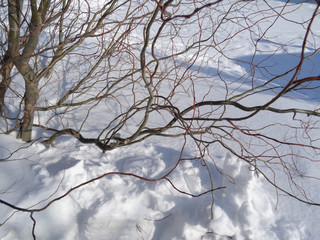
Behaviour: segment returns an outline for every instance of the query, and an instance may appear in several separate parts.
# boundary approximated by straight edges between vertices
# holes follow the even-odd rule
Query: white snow
[[[179,191],[173,188],[169,181],[164,179],[155,181],[165,175],[176,165],[184,145],[182,158],[191,158],[198,151],[195,145],[180,138],[151,138],[133,145],[116,149],[104,154],[94,145],[85,145],[68,136],[58,138],[54,147],[46,147],[38,141],[31,143],[23,143],[12,134],[8,135],[0,134],[0,158],[5,160],[0,162],[0,199],[22,208],[38,209],[82,183],[101,176],[104,176],[74,190],[65,197],[53,203],[44,210],[33,214],[36,223],[35,232],[37,239],[56,240],[90,239],[119,240],[145,239],[164,240],[224,239],[295,240],[305,239],[316,240],[320,234],[318,224],[320,217],[320,208],[302,203],[277,191],[262,176],[258,174],[246,163],[220,146],[210,151],[212,158],[205,159],[207,167],[199,160],[181,161],[175,170],[168,178]],[[32,221],[28,212],[19,212],[0,204],[0,240],[32,239]],[[290,45],[278,52],[279,61],[285,56],[283,50],[298,53],[304,28],[296,29],[294,24],[285,27],[280,24],[279,28],[275,27],[268,33],[270,38],[275,35],[280,44]],[[297,132],[280,132],[283,126],[292,121],[292,116],[283,115],[280,122],[276,113],[267,112],[256,116],[246,123],[253,128],[259,128],[263,121],[278,122],[282,124],[266,130],[273,136],[283,136],[290,140]],[[220,64],[225,65],[225,74],[229,74],[228,78],[233,81],[247,71],[246,66],[225,57]],[[305,189],[312,200],[320,202],[319,183],[310,179],[306,179],[293,175],[295,181]],[[278,107],[293,107],[313,109],[318,106],[318,101],[306,101],[304,95],[301,100],[286,98],[276,103]],[[319,163],[305,160],[296,159],[298,166],[306,175],[317,176],[320,170]],[[246,40],[247,36],[244,32],[237,37],[245,43],[239,45],[239,51],[232,57],[245,59],[253,52]],[[302,18],[310,15],[316,5],[312,3],[303,3],[291,18]],[[288,187],[288,177],[280,166],[275,168],[277,183],[283,187]],[[253,106],[271,98],[270,93],[266,92],[249,98]],[[182,192],[197,195],[207,191],[211,186],[208,169],[213,179],[212,183],[214,188],[224,187],[214,191],[213,198],[210,192],[195,198]],[[100,114],[92,117],[90,123],[85,130],[94,129],[101,120]],[[216,61],[211,59],[206,69],[193,69],[209,76]],[[262,142],[253,142],[256,146],[253,151],[272,151]],[[208,91],[204,83],[196,86],[201,100]],[[235,95],[247,86],[235,83],[229,87],[235,91],[230,95]],[[274,45],[263,42],[260,47],[265,51],[274,50]],[[256,76],[262,81],[267,81],[269,76],[264,72]],[[221,89],[213,90],[217,97],[225,95]],[[302,143],[308,140],[298,132],[298,140]],[[273,178],[272,172],[266,167],[264,168],[269,177]],[[316,154],[311,151],[304,153],[312,158]],[[283,4],[283,2],[272,0],[273,4]],[[232,143],[229,147],[239,148],[237,144]],[[289,148],[284,147],[279,150],[286,152]],[[302,195],[292,185],[295,193]],[[42,132],[36,132],[36,136],[41,136]],[[301,149],[289,149],[293,152]],[[241,140],[250,141],[249,137]],[[301,123],[297,119],[296,126]],[[314,40],[318,45],[320,40]],[[316,47],[310,44],[310,49]],[[319,27],[313,31],[320,31]]]

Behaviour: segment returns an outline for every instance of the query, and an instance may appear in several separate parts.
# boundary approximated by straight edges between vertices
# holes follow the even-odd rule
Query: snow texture
[[[214,187],[225,187],[214,192],[214,204],[211,210],[213,198],[210,193],[197,197],[193,197],[177,192],[167,180],[154,181],[145,181],[129,175],[110,174],[73,191],[67,197],[55,202],[44,211],[32,214],[37,223],[35,231],[37,239],[56,240],[92,239],[117,240],[147,239],[162,240],[177,239],[175,240],[213,239],[217,240],[232,239],[286,240],[317,239],[320,234],[318,223],[320,216],[320,209],[306,205],[286,196],[278,195],[273,187],[253,171],[251,167],[233,155],[221,148],[212,153],[216,163],[207,161],[213,180]],[[0,136],[0,157],[4,159],[10,157],[10,161],[1,162],[0,187],[0,198],[17,206],[25,208],[41,208],[51,200],[63,194],[76,185],[107,173],[123,172],[153,179],[161,178],[176,164],[180,156],[182,143],[172,139],[161,141],[154,139],[108,152],[104,156],[95,146],[82,144],[71,137],[64,137],[56,141],[55,147],[46,147],[40,143],[24,143],[16,139],[14,134]],[[168,179],[180,190],[196,195],[211,188],[207,169],[200,161],[182,161]],[[17,212],[2,204],[0,208],[0,240],[32,239],[32,223],[29,213]],[[285,43],[289,38],[300,39],[302,33],[288,27],[280,27],[269,33],[278,36],[279,42]],[[231,77],[249,70],[247,66],[235,61],[224,59],[225,73]],[[244,44],[236,57],[240,60],[246,60],[252,51]],[[288,67],[294,60],[279,52],[270,61],[287,61]],[[315,5],[311,3],[304,3],[298,10],[301,15],[310,13]],[[314,173],[319,172],[320,166],[311,164],[302,166],[303,172]],[[196,146],[187,144],[183,153],[185,157],[191,157],[196,150]],[[316,185],[304,185],[309,191],[314,193],[314,199],[319,199],[319,190]],[[261,115],[251,124],[257,124],[261,121],[272,120],[272,116]],[[276,104],[289,107],[294,100],[287,98]],[[315,106],[318,102],[302,102],[296,102],[297,106]],[[287,46],[291,52],[299,50],[299,42]],[[267,72],[260,72],[257,76],[263,81],[270,77]],[[209,63],[208,68],[200,69],[203,74],[211,74],[212,70]],[[206,92],[205,85],[199,84],[199,91]],[[269,98],[268,93],[261,93],[260,98]],[[240,42],[245,42],[245,35],[239,35]],[[261,44],[267,49],[272,46],[266,42]],[[265,57],[260,55],[254,61],[259,61]],[[92,125],[99,124],[99,116]],[[319,60],[319,56],[314,56],[315,60]],[[292,38],[291,33],[297,36]]]

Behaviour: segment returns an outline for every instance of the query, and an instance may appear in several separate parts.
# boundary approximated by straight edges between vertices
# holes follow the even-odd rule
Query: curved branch
[[[0,200],[0,204],[3,204],[13,209],[23,212],[27,212],[31,213],[44,211],[46,209],[50,206],[55,202],[60,200],[64,198],[77,189],[82,187],[88,184],[96,181],[106,177],[110,175],[114,175],[129,176],[140,179],[144,181],[151,182],[157,182],[163,180],[165,180],[169,182],[174,188],[176,190],[181,193],[194,197],[199,197],[210,192],[222,189],[225,187],[220,187],[208,190],[203,192],[199,194],[194,194],[183,191],[178,189],[167,176],[168,174],[162,177],[154,179],[146,178],[132,173],[120,172],[108,172],[77,185],[76,186],[71,188],[66,192],[60,196],[52,200],[43,207],[39,208],[32,209],[26,208],[18,207],[8,202],[1,199]]]

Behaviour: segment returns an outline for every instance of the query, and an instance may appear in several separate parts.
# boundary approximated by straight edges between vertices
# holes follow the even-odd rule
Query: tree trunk
[[[13,63],[11,62],[4,62],[0,70],[2,79],[0,83],[0,116],[4,116],[5,114],[5,105],[4,101],[5,99],[5,95],[10,84],[11,80],[11,69],[12,71]]]
[[[16,58],[14,62],[21,75],[23,76],[25,84],[24,107],[24,113],[23,120],[21,124],[19,133],[17,137],[22,139],[24,141],[28,142],[32,140],[32,130],[34,117],[34,113],[38,98],[39,98],[39,91],[38,87],[39,81],[34,71],[25,59]]]
[[[32,140],[32,130],[34,118],[34,113],[37,102],[39,96],[38,81],[25,81],[25,94],[24,101],[25,105],[24,108],[24,116],[23,121],[21,125],[19,133],[18,138],[20,138],[24,141],[28,142]]]

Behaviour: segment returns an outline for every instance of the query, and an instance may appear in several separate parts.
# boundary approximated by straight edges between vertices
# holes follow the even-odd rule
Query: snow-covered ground
[[[276,191],[261,175],[255,173],[248,165],[221,146],[211,150],[211,159],[206,160],[207,167],[201,160],[181,161],[175,170],[167,179],[157,180],[169,172],[177,163],[179,159],[190,159],[197,154],[197,147],[193,142],[177,138],[165,138],[155,137],[136,144],[116,149],[103,154],[96,146],[83,144],[69,136],[58,137],[53,147],[48,147],[39,142],[24,143],[16,139],[16,133],[9,135],[0,134],[0,157],[5,160],[0,162],[0,199],[22,208],[40,209],[53,199],[63,195],[71,189],[70,194],[54,202],[43,211],[33,213],[32,217],[36,221],[35,232],[37,239],[55,240],[88,239],[112,239],[116,240],[135,239],[151,239],[158,240],[181,239],[191,240],[198,239],[242,239],[281,240],[318,239],[320,235],[318,224],[320,217],[320,208],[303,203]],[[253,60],[272,67],[272,74],[287,71],[278,67],[280,63],[290,69],[296,63],[294,53],[299,53],[304,32],[302,28],[298,30],[292,20],[292,25],[288,24],[288,18],[301,19],[311,15],[317,4],[310,1],[300,5],[292,15],[288,14],[282,25],[280,20],[268,33],[280,44],[289,43],[270,58],[266,58],[268,50],[274,50],[275,45],[262,41],[259,46],[264,51]],[[16,211],[2,204],[0,204],[0,240],[26,239],[32,239],[33,222],[28,212]],[[250,37],[243,33],[238,36],[240,51],[232,55],[240,61],[223,58],[226,77],[231,81],[246,72],[250,73],[250,66],[243,64],[252,54],[251,46],[245,40]],[[318,107],[319,99],[313,90],[313,95],[304,94],[299,101],[296,96],[284,98],[276,103],[278,107],[287,108],[293,107],[311,109]],[[292,116],[279,116],[274,113],[267,112],[246,123],[258,129],[260,121],[281,122],[280,126],[275,126],[269,134],[274,135],[281,134],[281,127],[292,122]],[[296,176],[296,180],[307,192],[312,200],[320,203],[319,182]],[[319,162],[305,161],[299,166],[304,174],[317,177],[320,171]],[[320,57],[316,54],[301,74],[319,74],[318,68]],[[288,177],[282,173],[282,168],[274,168],[279,186],[288,186]],[[270,99],[270,92],[265,92],[250,98],[253,103],[260,103],[262,99]],[[255,76],[261,81],[267,81],[272,76],[262,70]],[[209,64],[211,60],[206,59],[208,63],[207,68],[201,68],[203,74],[211,75],[215,66]],[[247,85],[234,83],[234,95]],[[212,193],[201,194],[211,188],[209,173],[211,173],[213,187],[217,189]],[[100,123],[102,117],[93,117],[92,128]],[[205,83],[197,86],[199,92],[207,92]],[[282,4],[284,2],[272,0],[269,4]],[[91,183],[72,189],[91,179]],[[38,129],[34,136],[44,136]],[[305,140],[303,136],[297,136],[302,144]],[[319,34],[320,26],[312,30]]]

